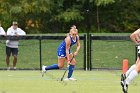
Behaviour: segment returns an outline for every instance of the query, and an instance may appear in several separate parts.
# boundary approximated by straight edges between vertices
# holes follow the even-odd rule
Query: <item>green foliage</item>
[[[22,7],[18,6],[14,6],[16,7],[12,7],[10,10],[10,13],[13,14],[18,14],[22,12]]]
[[[75,9],[68,9],[64,12],[63,12],[57,16],[56,17],[55,19],[59,21],[68,22],[75,20],[80,21],[84,19],[83,15],[82,17],[79,10]]]
[[[91,1],[95,1],[95,4],[98,6],[104,5],[103,6],[110,4],[115,3],[115,0],[89,0]]]
[[[88,26],[90,32],[131,32],[139,28],[140,14],[140,7],[139,5],[140,1],[138,0],[0,0],[0,19],[3,23],[2,26],[6,29],[10,26],[12,21],[15,20],[19,21],[19,26],[27,32],[30,33],[37,33],[64,32],[68,31],[70,26],[74,24],[76,24],[79,29],[82,29],[78,31],[81,32],[86,32]],[[92,29],[93,25],[95,28],[95,30]]]

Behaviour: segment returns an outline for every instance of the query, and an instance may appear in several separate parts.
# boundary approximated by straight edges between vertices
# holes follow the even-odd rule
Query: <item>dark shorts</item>
[[[18,48],[11,48],[7,46],[6,47],[6,55],[9,56],[11,55],[11,52],[13,56],[17,56],[18,54]]]

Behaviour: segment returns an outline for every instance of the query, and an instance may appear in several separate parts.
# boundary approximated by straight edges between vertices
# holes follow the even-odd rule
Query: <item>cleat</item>
[[[73,78],[69,78],[69,80],[73,81],[77,81],[77,79]]]
[[[124,88],[125,93],[128,93],[128,84],[126,84],[125,83]]]
[[[125,81],[121,81],[121,83],[122,89],[124,93],[129,93],[127,92],[128,90],[128,83],[127,85]]]
[[[128,86],[125,81],[126,79],[126,75],[125,74],[121,74],[121,83],[120,81],[122,88],[123,92],[126,93],[127,93],[128,89]]]
[[[42,76],[43,77],[46,72],[45,68],[47,67],[43,65],[42,68],[42,74],[41,72]]]
[[[121,74],[121,81],[125,81],[126,77],[126,75],[125,74]]]
[[[64,79],[64,81],[76,81],[78,79],[72,78],[68,78]]]
[[[69,81],[69,78],[65,78],[67,79],[64,79],[64,81]]]

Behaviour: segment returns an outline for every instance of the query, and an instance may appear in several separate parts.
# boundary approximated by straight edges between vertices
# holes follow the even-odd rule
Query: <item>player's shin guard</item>
[[[131,72],[128,77],[127,77],[125,82],[127,83],[125,84],[130,84],[133,79],[137,76],[138,76],[138,72],[135,70],[131,71]]]
[[[133,71],[135,69],[136,65],[135,63],[134,65],[132,65],[126,73],[126,75],[125,73],[126,77],[128,77],[132,70]]]
[[[50,66],[48,66],[44,69],[46,70],[50,70],[55,69],[59,69],[58,64],[54,64]]]
[[[70,65],[69,67],[68,78],[70,78],[72,76],[73,72],[75,66],[74,65]]]

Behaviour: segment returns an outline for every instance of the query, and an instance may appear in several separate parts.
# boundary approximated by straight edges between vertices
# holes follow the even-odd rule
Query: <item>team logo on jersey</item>
[[[64,57],[64,55],[61,55],[61,57]]]

